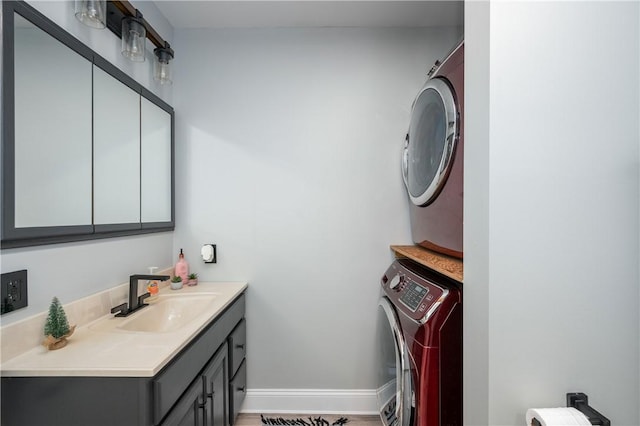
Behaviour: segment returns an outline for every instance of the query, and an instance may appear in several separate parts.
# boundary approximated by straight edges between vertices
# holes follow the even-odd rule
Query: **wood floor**
[[[348,419],[348,422],[343,426],[381,426],[382,424],[379,416],[366,416],[340,415],[324,414],[320,416],[327,421],[330,426],[337,420],[344,417]],[[240,414],[236,420],[235,426],[261,426],[262,424],[260,414]],[[281,417],[285,419],[302,419],[311,424],[308,420],[309,417],[316,418],[317,416],[306,414],[272,414],[270,413],[263,416],[276,419]]]

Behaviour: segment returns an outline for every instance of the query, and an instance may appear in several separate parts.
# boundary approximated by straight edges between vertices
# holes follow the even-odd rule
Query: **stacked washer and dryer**
[[[462,284],[410,259],[397,259],[387,270],[381,279],[382,291],[378,312],[378,327],[381,346],[377,391],[380,415],[385,426],[462,426]],[[410,217],[413,241],[417,245],[434,252],[461,259],[463,255],[462,237],[464,128],[463,123],[464,81],[464,42],[460,42],[442,61],[438,61],[431,70],[426,83],[415,99],[402,159],[402,172],[410,203]]]

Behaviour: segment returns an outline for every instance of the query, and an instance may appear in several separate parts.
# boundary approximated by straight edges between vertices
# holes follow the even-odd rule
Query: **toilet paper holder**
[[[608,419],[592,407],[588,405],[588,397],[586,394],[577,392],[577,393],[566,393],[567,407],[572,407],[584,414],[592,425],[599,426],[611,426],[610,420]],[[531,426],[541,426],[541,423],[536,418],[532,418]]]
[[[582,413],[588,420],[591,425],[602,426],[611,426],[609,419],[608,419],[588,404],[588,397],[586,394],[577,392],[577,393],[566,393],[567,406],[575,409]],[[530,418],[531,426],[542,426],[542,423],[535,417]]]
[[[588,397],[586,394],[578,392],[579,393],[567,393],[566,396],[567,403],[567,407],[571,407],[575,408],[584,414],[589,420],[592,425],[605,426],[610,426],[611,424],[609,420],[604,416],[588,404]]]

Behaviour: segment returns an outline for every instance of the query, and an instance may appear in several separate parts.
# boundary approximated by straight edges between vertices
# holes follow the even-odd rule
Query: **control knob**
[[[404,281],[405,279],[404,275],[396,274],[392,279],[389,285],[389,288],[398,291],[401,289],[400,286]]]

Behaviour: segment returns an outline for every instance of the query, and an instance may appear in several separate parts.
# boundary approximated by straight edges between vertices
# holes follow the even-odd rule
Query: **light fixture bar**
[[[127,1],[110,1],[112,0],[108,1],[113,4],[115,6],[124,14],[128,16],[135,16],[136,14],[136,9]]]

